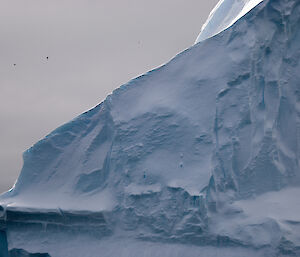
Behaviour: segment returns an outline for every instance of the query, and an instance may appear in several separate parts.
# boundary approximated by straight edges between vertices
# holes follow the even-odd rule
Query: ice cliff
[[[220,33],[197,44],[177,56],[165,65],[131,81],[113,92],[104,102],[54,131],[24,153],[24,165],[20,176],[13,189],[0,197],[0,236],[2,256],[11,256],[92,257],[98,256],[121,257],[161,256],[196,257],[269,257],[300,256],[300,62],[300,0],[264,0]],[[234,4],[241,1],[227,1]]]

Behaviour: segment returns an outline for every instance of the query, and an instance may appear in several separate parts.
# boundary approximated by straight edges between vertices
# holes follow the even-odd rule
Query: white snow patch
[[[208,19],[202,27],[201,31],[196,40],[195,44],[196,44],[221,32],[234,24],[238,20],[250,11],[264,0],[220,0],[210,14]]]

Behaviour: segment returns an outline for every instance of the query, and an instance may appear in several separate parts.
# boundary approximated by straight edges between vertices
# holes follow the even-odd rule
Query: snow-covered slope
[[[163,66],[129,82],[115,91],[101,104],[54,131],[24,153],[24,166],[15,187],[9,192],[1,196],[0,221],[3,241],[7,241],[9,250],[19,253],[39,253],[48,254],[52,257],[127,256],[133,257],[152,256],[209,257],[300,256],[300,216],[299,211],[300,175],[299,167],[300,155],[300,0],[265,0],[236,22],[233,26],[185,51]]]
[[[220,0],[216,6],[212,11],[209,16],[208,20],[206,22],[203,26],[199,35],[195,43],[197,43],[213,36],[228,28],[243,16],[253,9],[256,6],[264,0]]]

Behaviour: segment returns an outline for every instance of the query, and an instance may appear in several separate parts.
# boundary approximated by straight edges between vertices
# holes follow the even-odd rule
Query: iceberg
[[[55,130],[24,153],[24,165],[15,186],[8,192],[0,196],[0,255],[68,257],[139,257],[143,256],[218,257],[285,257],[300,256],[300,128],[300,0],[265,0],[242,16],[228,28],[180,53],[168,63],[133,80],[117,89],[97,106]]]

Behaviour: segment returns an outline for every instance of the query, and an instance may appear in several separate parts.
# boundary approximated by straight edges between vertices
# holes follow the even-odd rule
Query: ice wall
[[[6,232],[1,230],[0,228],[0,256],[3,257],[8,257],[8,250],[7,239]]]

